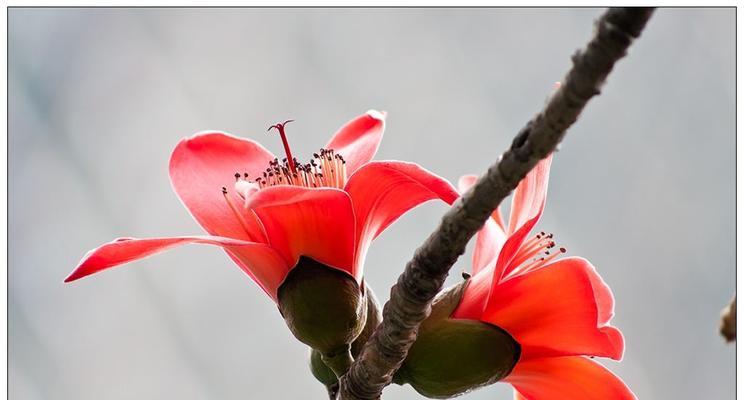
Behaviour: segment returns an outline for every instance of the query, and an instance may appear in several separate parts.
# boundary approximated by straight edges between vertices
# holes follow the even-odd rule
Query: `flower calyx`
[[[287,325],[296,338],[319,352],[325,362],[335,373],[344,372],[352,362],[351,353],[352,342],[363,332],[368,316],[368,292],[350,275],[303,256],[289,274],[278,290],[278,308]]]
[[[416,341],[409,351],[406,359],[394,377],[394,382],[401,385],[408,383],[419,393],[430,398],[450,398],[498,381],[507,376],[513,369],[520,357],[520,346],[507,332],[498,327],[478,321],[450,318],[460,301],[470,280],[467,280],[441,293],[433,302],[431,315],[421,324]]]

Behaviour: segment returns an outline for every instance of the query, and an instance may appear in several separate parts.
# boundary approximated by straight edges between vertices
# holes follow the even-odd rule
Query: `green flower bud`
[[[351,362],[351,344],[363,331],[367,318],[367,296],[354,278],[343,272],[332,268],[306,257],[301,257],[278,290],[278,302],[279,310],[290,330],[298,340],[319,351],[327,365],[337,372],[346,370]]]
[[[508,333],[498,327],[474,320],[451,319],[450,316],[459,303],[468,281],[466,281],[440,294],[434,301],[431,315],[421,324],[416,341],[411,348],[403,364],[394,377],[394,382],[401,385],[408,383],[419,393],[430,398],[450,398],[482,386],[494,383],[507,376],[520,358],[520,346]]]

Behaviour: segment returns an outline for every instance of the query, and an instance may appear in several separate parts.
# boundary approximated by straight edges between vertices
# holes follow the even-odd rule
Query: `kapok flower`
[[[328,276],[327,283],[339,276],[348,277],[356,291],[363,294],[362,283],[364,259],[371,241],[408,210],[426,201],[439,198],[450,204],[457,198],[457,192],[449,182],[415,164],[397,161],[371,161],[379,146],[385,126],[385,113],[370,111],[346,123],[308,163],[303,164],[293,157],[285,133],[285,123],[272,126],[281,136],[287,157],[282,163],[269,151],[256,142],[221,132],[201,132],[178,143],[170,159],[170,177],[173,188],[185,206],[209,235],[147,238],[143,239],[119,238],[88,252],[65,282],[73,281],[94,273],[188,243],[210,244],[224,248],[230,258],[245,272],[282,308],[282,287],[303,285],[296,282],[289,285],[288,276],[300,266]],[[309,307],[314,302],[326,304],[350,288],[332,289],[331,284],[301,298]],[[352,304],[352,313],[366,311],[366,303]],[[335,315],[327,310],[317,310],[326,313],[328,320]],[[323,279],[318,278],[316,284],[322,286]],[[299,297],[287,293],[287,299]],[[289,324],[292,316],[284,315]]]
[[[595,356],[621,360],[625,344],[621,332],[610,324],[614,306],[613,294],[588,260],[577,257],[558,258],[567,251],[557,245],[553,234],[542,232],[530,235],[544,210],[551,160],[550,156],[538,164],[520,183],[514,194],[508,226],[497,209],[478,235],[473,258],[473,276],[437,298],[431,316],[423,324],[418,337],[396,379],[400,383],[409,383],[421,393],[430,397],[450,397],[500,380],[514,386],[516,399],[545,400],[636,399],[620,378],[589,358]],[[459,183],[461,193],[470,188],[476,180],[476,176],[464,176]]]

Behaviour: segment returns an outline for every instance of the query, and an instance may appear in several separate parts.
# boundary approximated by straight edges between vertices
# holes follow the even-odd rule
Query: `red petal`
[[[502,229],[490,218],[478,233],[476,239],[476,243],[473,254],[473,260],[472,271],[473,275],[463,296],[461,302],[453,313],[453,318],[477,320],[480,320],[492,285],[497,257],[505,239],[505,235]]]
[[[488,219],[483,228],[477,233],[475,246],[473,254],[473,275],[477,274],[486,267],[490,265],[495,265],[499,254],[506,241],[505,233],[502,229],[493,219]]]
[[[550,167],[553,155],[549,155],[538,163],[525,177],[519,184],[513,195],[509,224],[507,232],[510,236],[528,221],[541,214],[544,208],[545,200],[547,193]]]
[[[504,380],[514,386],[521,396],[515,396],[515,399],[534,400],[633,400],[637,399],[623,381],[606,368],[595,362],[584,357],[550,357],[518,362],[511,374]]]
[[[371,110],[366,113],[348,122],[338,131],[334,135],[325,147],[333,150],[337,153],[341,154],[346,162],[347,174],[350,175],[358,169],[364,164],[372,160],[381,142],[385,126],[385,121],[386,113],[373,110]]]
[[[513,196],[509,225],[507,231],[508,238],[503,246],[498,258],[496,270],[496,279],[499,280],[518,266],[510,263],[526,238],[539,220],[544,209],[546,197],[552,154],[538,163],[519,184]]]
[[[481,270],[490,264],[495,264],[500,251],[504,244],[507,238],[505,233],[504,226],[499,207],[492,213],[492,218],[487,221],[484,226],[478,233],[476,239],[476,243],[473,254],[472,266],[473,276]],[[473,186],[477,180],[477,176],[473,175],[465,175],[460,177],[458,184],[458,190],[462,195]]]
[[[513,336],[522,347],[522,358],[527,359],[535,357],[577,355],[593,355],[621,359],[624,347],[623,337],[619,330],[608,325],[613,313],[614,301],[611,291],[587,260],[575,257],[559,260],[542,268],[495,283],[491,290],[483,316],[483,320],[503,328]]]
[[[357,219],[356,232],[358,253],[357,258],[357,263],[362,264],[368,247],[371,241],[402,215],[416,206],[426,201],[439,198],[443,200],[448,204],[452,204],[458,197],[456,190],[448,181],[413,163],[394,161],[375,161],[365,165],[356,173],[350,177],[345,189],[351,197]]]
[[[149,238],[144,239],[126,238],[118,238],[87,253],[73,272],[64,281],[70,282],[109,268],[147,257],[184,244],[195,243],[216,245],[225,248],[231,256],[239,258],[241,268],[253,278],[272,298],[276,298],[276,290],[286,276],[289,270],[288,266],[272,248],[264,244],[213,236],[190,236],[184,237]]]
[[[531,231],[537,223],[541,215],[537,215],[532,219],[525,222],[518,231],[508,237],[501,248],[497,259],[495,271],[495,277],[496,281],[500,281],[504,277],[505,277],[518,266],[511,263],[520,248]]]
[[[456,319],[482,320],[483,313],[492,286],[494,263],[485,267],[480,273],[476,274],[470,279],[460,302],[457,307],[453,312],[451,316]]]
[[[269,161],[274,159],[273,155],[259,144],[250,140],[236,137],[223,133],[212,132],[198,134],[180,141],[173,152],[170,162],[170,172],[171,182],[178,196],[199,224],[209,233],[213,235],[243,239],[258,242],[265,241],[259,225],[251,215],[245,214],[247,229],[243,227],[226,202],[221,191],[222,187],[227,187],[236,204],[240,205],[243,200],[233,194],[235,172],[248,173],[250,178],[255,178],[267,168]]]
[[[270,245],[282,255],[290,266],[296,265],[300,256],[306,256],[326,265],[346,272],[360,280],[362,271],[354,269],[354,235],[355,219],[351,201],[347,193],[341,190],[332,188],[309,188],[285,185],[263,188],[249,200],[248,207],[254,211],[263,224]]]

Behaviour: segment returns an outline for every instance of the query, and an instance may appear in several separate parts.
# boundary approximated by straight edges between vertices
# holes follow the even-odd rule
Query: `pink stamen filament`
[[[272,160],[263,175],[250,181],[247,174],[236,173],[236,191],[245,199],[244,193],[251,194],[250,185],[257,185],[255,190],[278,185],[289,185],[313,188],[320,187],[333,187],[341,189],[345,186],[347,178],[345,161],[341,155],[334,154],[333,150],[321,149],[320,154],[314,154],[310,163],[304,165],[293,159],[294,171],[289,168],[289,159],[280,164],[278,159]]]
[[[222,193],[228,205],[238,220],[245,232],[250,236],[250,231],[248,228],[247,223],[238,209],[229,197],[227,189],[224,186],[222,189]]]
[[[542,257],[533,261],[533,262],[522,267],[514,270],[511,274],[518,273],[525,273],[542,266],[546,265],[554,259],[564,253],[565,253],[565,248],[561,248],[560,251],[552,254],[547,257]]]
[[[510,263],[514,267],[508,276],[512,276],[519,273],[523,273],[545,265],[560,255],[566,252],[566,248],[560,247],[559,252],[551,253],[551,249],[555,247],[555,242],[552,234],[546,234],[543,232],[524,242],[513,259]],[[533,258],[541,253],[545,254],[537,258]],[[529,259],[533,259],[529,263],[525,264]]]
[[[512,261],[512,265],[518,266],[543,251],[552,248],[555,244],[552,239],[552,235],[539,235],[533,240],[531,242],[528,246],[522,245]]]

